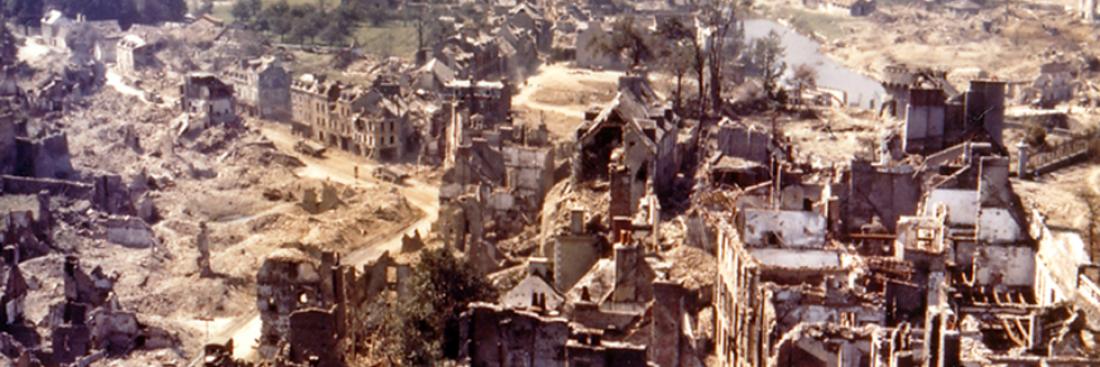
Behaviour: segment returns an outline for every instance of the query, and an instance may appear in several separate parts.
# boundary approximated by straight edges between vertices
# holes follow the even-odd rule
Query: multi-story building
[[[361,113],[356,115],[354,123],[356,142],[358,153],[380,159],[397,159],[402,155],[409,130],[407,115],[407,106],[398,98],[383,96],[379,93],[372,93],[372,107]]]
[[[265,57],[252,60],[243,61],[238,65],[224,72],[223,75],[226,81],[231,84],[236,92],[238,103],[242,110],[252,116],[273,120],[284,121],[291,118],[291,101],[290,90],[291,78],[289,74],[279,61],[273,57]]]
[[[180,105],[183,112],[190,114],[193,121],[197,121],[204,126],[212,124],[231,123],[237,120],[233,88],[209,73],[191,73],[184,77],[180,95]]]
[[[408,108],[401,99],[396,86],[382,83],[369,89],[335,82],[327,82],[322,78],[306,74],[291,84],[291,96],[295,131],[301,135],[320,141],[326,145],[356,154],[381,159],[396,159],[402,155],[409,130],[407,114]]]

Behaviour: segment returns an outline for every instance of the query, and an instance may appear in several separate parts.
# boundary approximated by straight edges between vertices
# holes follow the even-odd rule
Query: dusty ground
[[[56,241],[79,253],[86,269],[101,265],[107,273],[121,274],[115,289],[124,308],[138,312],[142,320],[178,334],[183,344],[174,354],[150,353],[131,359],[137,365],[155,360],[192,357],[202,344],[226,332],[260,326],[251,320],[255,313],[254,276],[265,255],[280,247],[291,246],[342,251],[359,263],[400,246],[399,235],[411,227],[425,233],[437,193],[417,182],[405,188],[373,181],[367,177],[371,166],[361,159],[332,155],[323,159],[298,157],[291,148],[294,141],[280,126],[251,121],[236,129],[216,129],[177,140],[175,131],[168,126],[175,112],[141,101],[138,96],[118,93],[126,86],[108,86],[89,100],[89,107],[66,117],[62,123],[69,136],[74,166],[82,172],[101,171],[120,173],[128,181],[142,171],[157,184],[151,194],[162,219],[152,227],[161,243],[152,249],[132,249],[84,237],[78,228],[62,224]],[[26,263],[38,289],[27,306],[33,317],[43,318],[48,305],[59,300],[61,256],[49,256]],[[343,203],[336,209],[315,215],[305,211],[298,203],[306,187],[321,188],[326,183],[334,187]],[[209,222],[212,266],[218,276],[211,278],[198,277],[194,239],[200,222]],[[74,211],[84,207],[82,203],[62,203]],[[358,164],[363,175],[356,179],[353,168]],[[127,136],[136,137],[137,144],[127,144]],[[238,340],[238,345],[249,345],[247,340]]]
[[[1091,49],[1096,42],[1093,26],[1082,23],[1060,6],[1041,5],[1031,2],[1015,3],[1007,7],[1002,3],[990,3],[976,15],[955,14],[937,5],[925,6],[922,2],[880,1],[874,14],[864,17],[852,17],[808,10],[797,0],[769,0],[756,3],[754,10],[775,18],[787,19],[800,30],[826,39],[824,51],[853,68],[875,75],[886,65],[899,62],[914,65],[938,67],[949,71],[964,68],[978,68],[1002,80],[1028,80],[1035,77],[1043,57],[1054,50],[1068,55],[1078,51]]]
[[[528,79],[526,84],[520,87],[518,92],[512,99],[513,106],[523,120],[534,122],[545,122],[552,135],[557,138],[571,137],[577,125],[583,121],[584,112],[592,106],[602,104],[612,100],[616,94],[619,76],[623,73],[614,71],[597,71],[574,68],[564,63],[540,66],[539,72]]]

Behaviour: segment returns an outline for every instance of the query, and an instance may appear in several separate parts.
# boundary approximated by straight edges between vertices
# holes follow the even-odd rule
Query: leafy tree
[[[319,34],[319,36],[327,45],[339,46],[346,40],[348,33],[348,29],[342,26],[341,22],[330,22],[323,28]]]
[[[18,46],[14,37],[5,24],[3,17],[0,15],[0,67],[4,66],[13,65],[15,64],[17,60]]]
[[[306,4],[297,6],[291,7],[289,12],[289,16],[291,27],[289,33],[290,38],[295,42],[304,43],[308,40],[311,41],[318,35],[325,22],[324,15],[319,12],[317,8],[311,5]]]
[[[280,41],[285,41],[286,36],[290,33],[293,25],[293,21],[290,17],[290,13],[291,9],[286,0],[281,0],[263,9],[259,15],[257,27],[263,30],[268,30],[275,34],[280,36]]]
[[[5,16],[13,18],[15,23],[23,26],[25,33],[29,28],[39,26],[39,21],[43,13],[43,0],[3,0],[3,6],[0,12]]]
[[[434,11],[432,7],[425,5],[416,6],[410,5],[405,8],[406,12],[405,19],[411,21],[417,33],[417,50],[424,49],[429,44],[443,37],[443,30],[438,21],[439,14]]]
[[[250,25],[254,25],[263,10],[261,0],[238,0],[231,9],[231,14],[237,22],[239,22]]]
[[[633,16],[626,16],[618,19],[613,23],[610,37],[604,40],[600,46],[601,51],[607,54],[617,56],[625,53],[631,61],[631,67],[639,66],[643,61],[647,61],[652,57],[653,53],[646,36],[644,32],[636,27]]]
[[[778,81],[787,67],[786,63],[782,60],[785,54],[785,50],[782,44],[779,34],[772,30],[767,36],[754,40],[749,57],[751,66],[760,73],[763,83],[763,87],[769,98],[776,99],[779,95],[779,88]]]
[[[371,312],[381,316],[368,322],[371,328],[386,341],[382,350],[391,361],[401,361],[405,365],[430,365],[442,358],[444,336],[448,329],[456,326],[460,314],[470,302],[495,300],[498,296],[496,290],[465,261],[454,256],[448,248],[424,249],[419,263],[415,267],[409,296],[381,313]]]
[[[699,97],[703,98],[703,76],[705,60],[694,29],[687,26],[676,17],[670,17],[658,24],[657,34],[667,41],[660,50],[661,67],[676,78],[675,103],[678,110],[682,104],[682,95],[683,77],[693,67],[697,73],[699,86]]]

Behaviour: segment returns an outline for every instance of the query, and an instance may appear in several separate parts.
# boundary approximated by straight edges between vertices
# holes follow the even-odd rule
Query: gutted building
[[[234,88],[240,108],[249,115],[271,120],[284,121],[291,119],[291,111],[292,107],[290,92],[291,76],[278,60],[273,57],[267,57],[258,59],[242,61],[234,67],[227,69],[223,74],[224,79]]]

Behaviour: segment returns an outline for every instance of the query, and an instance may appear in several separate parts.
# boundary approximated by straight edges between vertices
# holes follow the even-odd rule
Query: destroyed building
[[[392,160],[402,158],[407,149],[412,130],[411,109],[401,94],[400,86],[380,80],[371,87],[367,88],[330,81],[323,77],[306,74],[291,83],[291,96],[293,108],[293,124],[295,132],[348,152],[381,160]]]
[[[338,266],[338,259],[329,253],[320,262],[297,250],[285,249],[268,256],[257,275],[257,305],[263,323],[259,346],[260,355],[266,359],[271,359],[280,354],[287,356],[291,362],[299,363],[312,358],[321,358],[321,366],[341,366],[345,364],[342,343],[347,324],[345,283],[352,274],[347,267]]]
[[[232,86],[236,94],[238,104],[242,110],[253,116],[276,121],[286,121],[290,119],[292,107],[290,93],[291,76],[278,60],[274,56],[257,59],[240,61],[237,65],[224,71],[223,75],[226,82]]]
[[[156,49],[155,45],[151,44],[143,37],[136,34],[127,34],[118,40],[116,51],[116,65],[123,73],[132,73],[156,66],[158,62],[156,58]]]
[[[769,149],[774,140],[752,137],[753,130],[729,124],[714,137],[717,146],[731,146],[730,139],[741,141],[722,154],[768,160],[781,170],[754,186],[733,185],[734,198],[715,204],[723,210],[705,209],[709,229],[714,230],[718,257],[718,283],[715,288],[716,350],[720,365],[739,366],[865,365],[876,366],[914,365],[945,366],[1002,364],[1013,365],[1098,363],[1091,355],[1051,346],[1077,343],[1075,337],[1065,337],[1088,326],[1064,327],[1070,322],[1093,323],[1086,315],[1073,322],[1070,313],[1088,314],[1096,302],[1068,302],[1078,294],[1092,292],[1092,280],[1085,280],[1081,266],[1087,263],[1082,240],[1071,233],[1056,233],[1014,193],[1003,145],[1004,82],[974,81],[968,91],[948,100],[943,88],[910,88],[912,81],[898,82],[906,108],[902,128],[905,149],[892,150],[889,139],[883,139],[877,163],[854,159],[844,167],[810,168],[781,151],[798,147]],[[767,142],[756,149],[753,141]]]
[[[612,102],[603,107],[590,110],[576,130],[576,146],[573,159],[572,179],[576,184],[595,179],[608,180],[611,184],[613,193],[622,193],[630,196],[629,210],[613,210],[612,217],[622,215],[631,216],[635,207],[650,185],[659,196],[668,195],[679,168],[680,160],[678,145],[679,139],[680,119],[666,103],[660,102],[644,75],[627,75],[619,79],[619,91]]]
[[[905,126],[901,133],[902,148],[906,153],[929,155],[967,140],[988,138],[998,146],[1004,147],[1003,139],[1005,103],[1005,83],[997,81],[972,81],[969,90],[956,96],[948,96],[945,89],[921,89],[911,88],[906,91],[908,95],[903,106],[906,112],[904,116]]]
[[[182,112],[187,113],[194,127],[202,127],[232,123],[238,121],[235,92],[232,87],[211,74],[194,72],[185,76],[180,88],[180,105]]]

